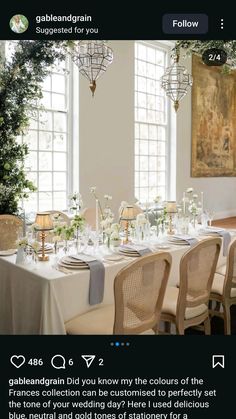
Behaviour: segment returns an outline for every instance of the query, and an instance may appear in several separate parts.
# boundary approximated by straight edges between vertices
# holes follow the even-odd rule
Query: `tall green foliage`
[[[29,122],[29,118],[36,101],[41,98],[42,94],[41,84],[49,72],[51,67],[55,62],[55,60],[61,60],[65,58],[67,42],[42,41],[38,40],[36,41],[19,41],[12,57],[11,61],[2,61],[0,68],[0,214],[16,214],[18,210],[18,206],[19,200],[23,197],[27,197],[27,192],[35,190],[34,184],[28,180],[24,170],[24,161],[28,151],[27,145],[17,142],[17,136],[26,133]]]

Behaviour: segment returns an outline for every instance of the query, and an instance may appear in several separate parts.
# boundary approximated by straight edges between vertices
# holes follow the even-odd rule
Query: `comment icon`
[[[60,355],[61,354],[58,354],[54,355],[51,359],[51,364],[53,368],[58,369],[64,369],[66,368],[65,365],[66,362],[64,356]]]

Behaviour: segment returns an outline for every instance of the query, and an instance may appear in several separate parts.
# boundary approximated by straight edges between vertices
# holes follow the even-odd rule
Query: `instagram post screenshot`
[[[23,5],[12,1],[0,16],[0,393],[0,419],[200,419],[221,419],[229,412],[233,415],[236,330],[236,34],[233,11],[201,4],[193,8],[190,3],[158,5],[153,1],[143,5],[83,3]]]

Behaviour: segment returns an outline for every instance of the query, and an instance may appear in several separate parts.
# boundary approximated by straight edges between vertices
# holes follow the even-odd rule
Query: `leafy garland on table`
[[[28,192],[37,190],[32,182],[28,180],[24,170],[24,162],[25,158],[29,152],[27,144],[19,144],[16,137],[26,133],[29,123],[29,119],[33,112],[38,101],[42,96],[42,88],[41,84],[45,78],[50,72],[50,68],[56,61],[65,59],[68,41],[24,41],[17,42],[16,49],[10,61],[1,61],[0,66],[0,214],[17,214],[18,210],[18,203],[21,198],[28,198]]]
[[[182,40],[176,42],[174,49],[178,49],[182,48],[186,51],[186,55],[190,55],[196,53],[202,55],[205,50],[213,48],[220,49],[224,50],[227,54],[227,63],[222,68],[222,72],[229,73],[232,68],[236,66],[236,40],[224,41],[226,40],[203,40],[205,41],[197,40]]]

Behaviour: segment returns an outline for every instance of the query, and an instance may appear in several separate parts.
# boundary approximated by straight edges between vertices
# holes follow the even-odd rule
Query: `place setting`
[[[119,253],[122,255],[129,257],[137,257],[144,256],[145,254],[149,254],[153,251],[152,250],[144,246],[139,245],[135,244],[133,245],[129,244],[131,245],[123,245],[119,247]]]
[[[188,235],[175,235],[168,237],[167,241],[171,244],[183,246],[188,246],[186,245],[192,246],[198,243],[198,241],[195,237]]]

